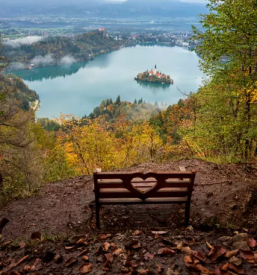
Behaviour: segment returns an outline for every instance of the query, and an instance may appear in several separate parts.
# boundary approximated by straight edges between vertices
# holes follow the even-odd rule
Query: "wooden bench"
[[[96,211],[96,219],[97,227],[100,227],[100,222],[99,213],[101,205],[130,204],[163,204],[178,203],[186,205],[185,214],[185,222],[188,226],[190,215],[190,206],[195,177],[195,171],[187,172],[184,167],[179,167],[180,172],[158,173],[151,172],[147,173],[136,172],[136,173],[121,172],[115,173],[106,172],[108,173],[99,172],[100,169],[94,173],[94,187]]]

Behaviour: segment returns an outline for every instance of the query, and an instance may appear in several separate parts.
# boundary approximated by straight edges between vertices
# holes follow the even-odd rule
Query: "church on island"
[[[154,69],[152,69],[149,73],[148,69],[146,72],[140,73],[135,78],[135,80],[144,82],[148,82],[164,84],[173,84],[174,82],[170,77],[170,76],[165,74],[158,71],[157,70],[157,66],[155,65]]]

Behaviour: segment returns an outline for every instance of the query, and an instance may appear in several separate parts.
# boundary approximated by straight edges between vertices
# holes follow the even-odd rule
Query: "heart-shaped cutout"
[[[137,177],[139,178],[133,178],[131,181],[131,185],[135,191],[136,190],[138,192],[143,195],[142,198],[146,198],[146,194],[150,192],[152,190],[157,186],[157,181],[156,179],[152,177],[144,179]]]

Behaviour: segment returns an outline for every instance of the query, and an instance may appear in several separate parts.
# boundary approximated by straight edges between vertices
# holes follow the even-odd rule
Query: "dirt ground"
[[[253,207],[256,202],[254,196],[254,188],[257,183],[257,171],[243,165],[218,165],[198,160],[184,160],[176,162],[169,162],[162,164],[148,163],[127,169],[124,171],[173,171],[178,170],[178,166],[183,166],[188,170],[194,169],[196,173],[195,186],[192,199],[191,214],[192,225],[198,229],[207,229],[215,224],[221,227],[230,227],[235,230],[239,228],[245,227],[252,231],[257,229],[257,210]],[[93,182],[91,177],[86,176],[48,184],[42,188],[38,196],[15,201],[0,211],[0,217],[6,217],[10,221],[1,234],[8,239],[13,239],[30,236],[32,232],[38,231],[45,235],[69,236],[75,233],[83,233],[90,228],[94,228],[94,208],[90,208],[90,203],[94,202]],[[184,206],[175,205],[137,206],[103,206],[101,213],[102,230],[118,230],[125,226],[132,229],[140,228],[175,227],[181,225],[184,220]]]
[[[255,240],[257,231],[256,187],[257,181],[257,171],[248,165],[218,165],[198,160],[185,160],[176,162],[169,162],[162,164],[148,163],[129,168],[124,171],[161,171],[165,172],[178,170],[178,166],[183,166],[188,170],[196,170],[196,179],[191,208],[191,226],[187,228],[183,227],[184,215],[184,205],[161,205],[105,206],[101,208],[101,229],[96,229],[95,222],[93,182],[91,177],[86,176],[48,184],[42,188],[38,196],[15,201],[0,211],[0,219],[6,217],[10,221],[3,230],[0,240],[0,274],[87,274],[164,274],[168,275],[177,274],[215,274],[219,275],[238,274],[244,274],[248,275],[257,274],[257,244]],[[36,232],[36,236],[31,239],[31,235]]]

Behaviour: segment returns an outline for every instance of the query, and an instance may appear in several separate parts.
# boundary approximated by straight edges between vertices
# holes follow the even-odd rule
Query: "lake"
[[[39,94],[41,103],[40,109],[37,113],[37,117],[58,117],[60,113],[78,116],[88,115],[92,112],[93,108],[99,105],[103,99],[110,98],[115,100],[119,94],[122,100],[131,101],[142,98],[147,102],[155,102],[171,104],[177,103],[179,99],[184,97],[184,93],[196,92],[202,83],[203,75],[198,66],[199,57],[195,53],[180,47],[169,47],[168,46],[140,46],[124,48],[118,51],[102,55],[87,63],[76,63],[69,66],[61,66],[40,68],[24,71],[16,71],[15,74],[21,77],[30,89],[34,90]],[[174,81],[174,85],[169,85],[139,83],[133,79],[141,72],[155,68],[155,63],[160,71],[171,76]]]

